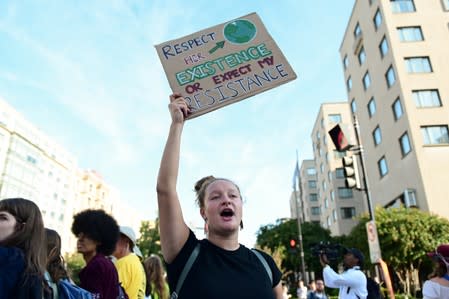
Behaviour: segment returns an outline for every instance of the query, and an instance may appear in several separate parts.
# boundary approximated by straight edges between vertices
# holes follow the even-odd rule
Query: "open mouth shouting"
[[[227,208],[223,209],[220,213],[220,215],[224,221],[231,221],[234,215],[235,215],[234,211],[230,208]]]

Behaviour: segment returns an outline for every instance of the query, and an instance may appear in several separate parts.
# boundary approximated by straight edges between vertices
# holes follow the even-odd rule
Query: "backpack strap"
[[[198,256],[200,249],[200,243],[197,243],[197,244],[188,259],[181,273],[177,283],[175,291],[171,294],[170,299],[174,299],[178,298],[178,295],[186,277],[190,270],[193,264]]]
[[[257,258],[260,260],[264,267],[270,280],[271,284],[273,284],[273,277],[271,269],[268,264],[267,262],[260,252],[259,252],[254,248],[250,250],[257,256]]]

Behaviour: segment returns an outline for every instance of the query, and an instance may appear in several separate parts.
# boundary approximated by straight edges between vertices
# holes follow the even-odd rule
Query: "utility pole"
[[[295,201],[297,217],[298,231],[298,237],[300,249],[301,267],[302,279],[306,282],[304,283],[308,284],[308,277],[306,277],[305,271],[304,252],[303,248],[302,229],[302,218],[303,213],[300,210],[299,203],[302,193],[301,182],[299,172],[298,157],[298,153],[296,150],[296,157],[297,155],[295,170],[294,185]],[[296,187],[297,184],[298,186],[299,192],[297,192]],[[300,206],[303,207],[303,205]]]

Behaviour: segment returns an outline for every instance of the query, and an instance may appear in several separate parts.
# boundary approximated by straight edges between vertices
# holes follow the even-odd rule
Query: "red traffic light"
[[[292,248],[296,247],[296,240],[292,239],[290,241],[290,247]]]

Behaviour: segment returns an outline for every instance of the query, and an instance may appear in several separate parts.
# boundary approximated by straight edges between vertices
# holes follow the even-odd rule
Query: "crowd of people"
[[[79,274],[80,287],[91,293],[93,299],[127,299],[209,298],[222,299],[234,298],[283,299],[289,298],[287,286],[281,282],[282,274],[271,256],[259,250],[250,249],[239,243],[239,232],[243,227],[243,201],[239,186],[230,179],[211,176],[206,176],[195,183],[196,200],[200,214],[204,220],[205,239],[199,240],[185,223],[176,189],[180,159],[181,139],[184,123],[190,113],[190,108],[181,94],[172,94],[170,98],[169,110],[171,117],[171,123],[160,165],[156,189],[158,201],[161,249],[167,272],[166,276],[161,258],[155,254],[143,259],[137,246],[135,233],[130,227],[120,226],[113,217],[102,210],[86,210],[74,215],[71,231],[77,238],[77,250],[86,262]],[[45,228],[40,210],[34,202],[21,198],[0,199],[0,298],[29,299],[57,299],[61,289],[57,286],[61,281],[73,283],[61,254],[61,238],[56,231]],[[362,271],[364,256],[357,248],[346,249],[343,260],[344,272],[338,273],[331,268],[325,255],[319,256],[323,268],[322,279],[318,279],[309,285],[309,290],[300,280],[297,291],[298,299],[328,299],[323,287],[339,288],[339,298],[365,299],[369,295],[366,276]],[[429,255],[435,260],[435,270],[432,277],[424,284],[423,293],[426,299],[440,298],[449,299],[449,245],[442,245]]]
[[[169,299],[169,291],[162,262],[158,256],[152,255],[143,261],[136,253],[140,253],[136,244],[136,237],[132,228],[125,226],[119,226],[114,218],[102,210],[85,210],[75,215],[72,226],[72,232],[77,238],[77,250],[82,256],[85,262],[85,266],[79,273],[80,288],[90,293],[91,299]],[[58,299],[62,290],[59,283],[63,281],[73,284],[72,280],[61,253],[61,238],[57,231],[45,227],[40,210],[34,202],[21,198],[0,199],[0,298],[29,299]]]

